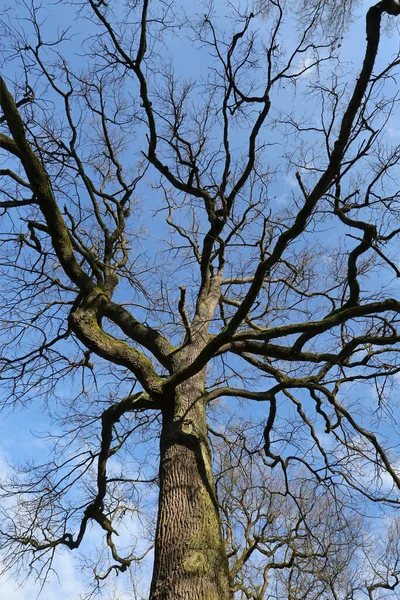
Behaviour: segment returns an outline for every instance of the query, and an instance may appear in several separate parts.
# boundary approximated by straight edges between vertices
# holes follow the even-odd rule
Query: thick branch
[[[15,102],[5,83],[4,79],[0,77],[0,103],[13,139],[13,141],[0,133],[0,146],[10,152],[19,157],[24,168],[32,190],[35,195],[48,227],[54,249],[65,272],[80,289],[85,290],[93,289],[94,285],[90,278],[83,270],[75,258],[68,230],[53,194],[50,180],[41,162],[33,151],[26,137],[24,125]]]

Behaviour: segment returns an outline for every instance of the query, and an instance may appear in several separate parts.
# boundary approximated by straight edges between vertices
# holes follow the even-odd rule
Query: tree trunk
[[[172,412],[163,414],[163,425],[161,438],[159,510],[156,537],[154,569],[150,595],[150,600],[229,600],[233,597],[230,591],[228,563],[222,536],[211,465],[211,453],[207,439],[205,406],[202,401],[193,401],[198,395],[198,387],[194,386],[192,395],[187,388],[184,395],[174,399]]]

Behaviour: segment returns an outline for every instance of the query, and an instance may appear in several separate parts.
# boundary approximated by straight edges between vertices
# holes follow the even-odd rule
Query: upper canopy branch
[[[328,165],[313,188],[306,197],[303,205],[298,212],[293,223],[280,234],[270,254],[258,264],[252,281],[245,296],[237,310],[223,330],[212,339],[192,364],[170,378],[168,385],[175,385],[200,371],[219,350],[232,339],[237,329],[246,318],[259,295],[266,277],[281,258],[291,242],[302,235],[318,203],[337,179],[356,115],[362,105],[363,99],[370,81],[379,46],[381,18],[383,13],[395,10],[390,2],[389,10],[385,1],[370,8],[367,13],[366,22],[367,44],[363,64],[352,95],[342,118],[338,136],[331,152]],[[272,339],[277,331],[287,329],[288,334],[308,330],[317,333],[327,330],[338,323],[343,322],[357,314],[349,311],[345,305],[337,312],[340,316],[338,321],[330,315],[321,323],[295,324],[257,334],[264,339]],[[397,301],[392,299],[372,305],[380,312],[393,309],[398,311],[399,305]],[[356,306],[359,315],[369,314],[371,306]],[[308,336],[297,340],[296,351],[300,350]],[[241,339],[239,333],[236,339]]]
[[[72,329],[89,348],[101,356],[130,368],[141,381],[146,389],[153,391],[159,390],[159,384],[155,383],[158,379],[150,361],[144,358],[140,352],[124,343],[105,334],[99,325],[103,309],[109,299],[110,290],[103,290],[97,286],[77,261],[74,251],[75,242],[71,240],[70,233],[54,196],[50,179],[43,165],[34,152],[26,137],[24,125],[16,104],[3,78],[0,78],[0,103],[13,139],[0,134],[0,147],[11,152],[20,159],[28,178],[32,190],[45,220],[47,230],[51,238],[53,247],[65,273],[80,289],[82,296],[79,306],[71,314],[70,323]],[[130,337],[135,341],[143,344],[153,351],[163,364],[167,364],[167,355],[172,351],[167,341],[159,334],[150,328],[137,322],[123,308],[111,303],[108,307],[108,315],[126,332],[128,327]],[[22,204],[17,201],[14,206]]]
[[[66,274],[81,289],[85,291],[93,290],[94,285],[89,276],[84,271],[76,260],[71,243],[69,232],[56,201],[54,197],[49,177],[41,162],[33,151],[26,137],[24,124],[13,97],[9,91],[3,78],[0,76],[0,105],[12,136],[12,141],[0,133],[0,147],[12,153],[20,158],[28,179],[49,229],[54,249]]]

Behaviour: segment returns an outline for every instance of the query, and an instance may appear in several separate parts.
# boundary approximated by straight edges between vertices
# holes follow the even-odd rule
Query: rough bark
[[[205,407],[203,401],[196,401],[201,390],[197,384],[188,382],[183,390],[177,392],[173,402],[169,399],[169,405],[173,404],[173,409],[164,413],[161,439],[159,512],[157,525],[154,569],[150,595],[150,600],[231,600],[227,555],[223,541],[211,466],[211,454],[207,438]]]

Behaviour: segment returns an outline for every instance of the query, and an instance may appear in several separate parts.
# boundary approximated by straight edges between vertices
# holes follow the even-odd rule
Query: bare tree
[[[339,487],[318,485],[311,479],[307,470],[302,467],[290,471],[290,489],[282,479],[269,470],[262,452],[246,452],[256,441],[257,424],[249,420],[243,428],[243,422],[233,419],[226,423],[223,431],[211,431],[212,447],[215,462],[216,486],[224,537],[228,554],[233,590],[241,600],[264,600],[271,598],[299,599],[323,598],[327,600],[362,598],[398,597],[399,559],[399,524],[396,516],[387,514],[384,519],[376,514],[372,522],[365,503],[360,503],[356,496],[343,494]]]
[[[345,507],[345,498],[359,495],[377,504],[398,506],[400,485],[396,449],[387,437],[389,424],[395,430],[393,390],[400,367],[397,241],[400,232],[398,168],[400,148],[391,137],[397,106],[396,72],[400,55],[378,56],[383,19],[391,27],[400,13],[399,2],[382,0],[367,10],[365,54],[356,73],[339,61],[355,3],[312,1],[293,7],[283,0],[267,0],[250,7],[209,3],[186,14],[172,1],[97,2],[86,0],[47,6],[24,0],[6,11],[2,23],[6,49],[0,86],[2,341],[0,369],[5,407],[39,396],[53,414],[59,404],[54,458],[47,464],[31,465],[3,487],[6,513],[1,535],[9,566],[27,564],[45,574],[58,547],[79,548],[92,521],[103,530],[111,561],[96,578],[126,570],[150,550],[139,542],[126,552],[118,545],[117,530],[126,516],[142,508],[143,527],[150,528],[150,496],[159,489],[151,600],[184,598],[225,600],[241,590],[250,598],[270,598],[268,569],[286,567],[276,592],[291,598],[309,597],[309,581],[318,593],[351,599],[357,587],[338,582],[352,549],[352,528],[342,540],[346,511],[327,530],[320,515],[331,520],[330,497]],[[253,493],[245,481],[238,505],[222,503],[216,492],[208,426],[209,415],[231,404],[241,410],[244,429],[248,414],[260,413],[257,441],[248,449],[243,431],[236,441],[239,463],[263,452],[262,468]],[[397,565],[378,569],[363,587],[372,599],[397,586]],[[264,579],[257,594],[240,582],[250,568],[262,569]],[[241,527],[246,554],[261,555],[253,568],[233,540]],[[282,498],[287,522],[273,524],[274,498]],[[261,531],[246,530],[254,514]],[[191,77],[184,76],[183,53],[191,69]],[[295,183],[283,199],[285,178]],[[308,483],[300,486],[293,474],[299,472]],[[64,27],[55,27],[58,9]],[[233,562],[230,577],[227,546]],[[159,438],[159,457],[153,444]]]

